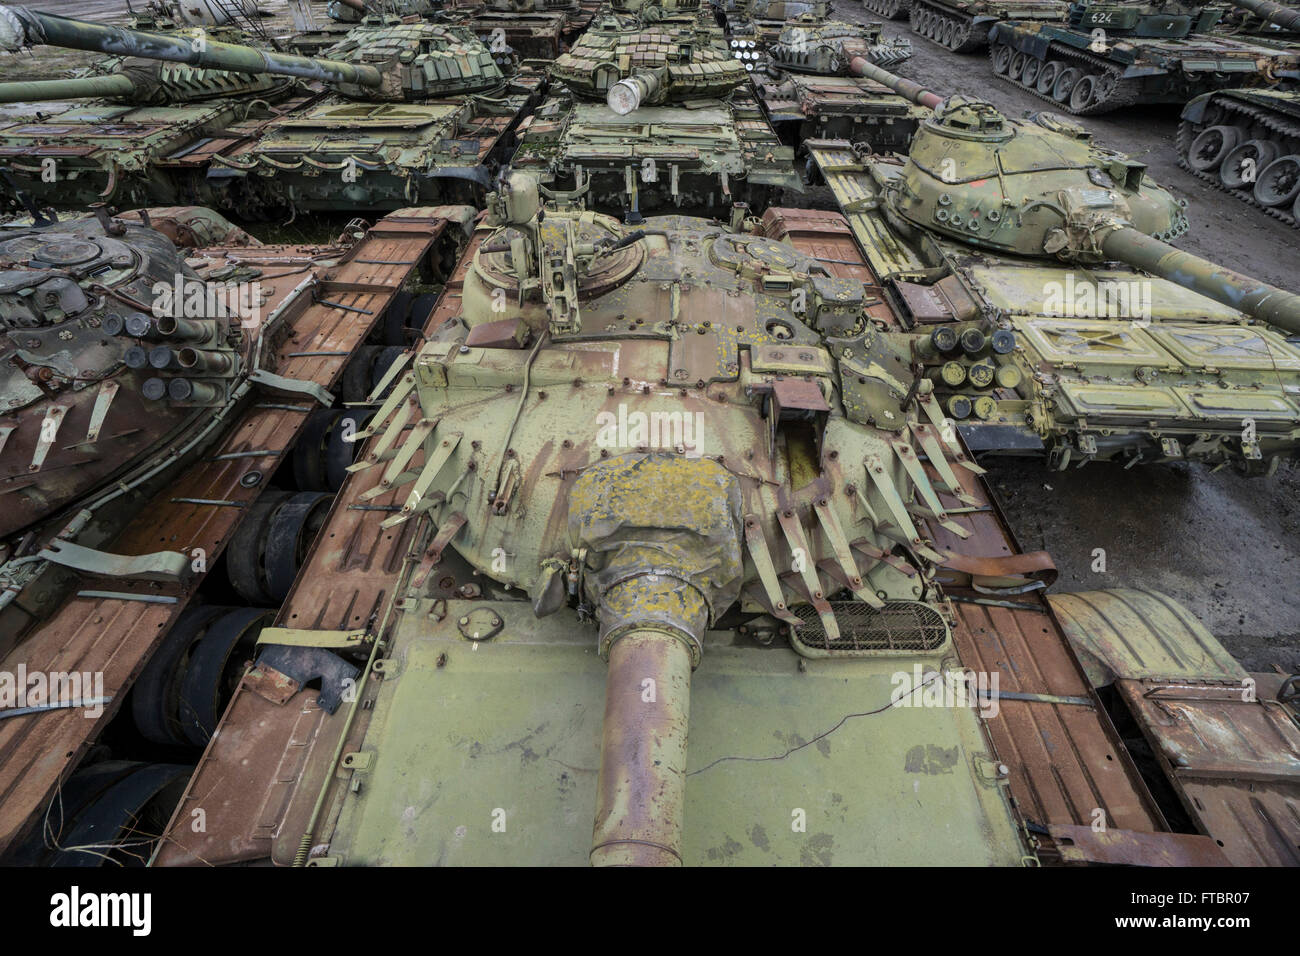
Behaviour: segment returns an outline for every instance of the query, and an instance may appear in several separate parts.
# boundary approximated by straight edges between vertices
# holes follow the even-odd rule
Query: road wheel
[[[1227,188],[1236,189],[1245,186],[1252,188],[1259,179],[1261,173],[1277,156],[1278,149],[1274,144],[1265,140],[1252,139],[1238,145],[1225,158],[1220,169],[1220,180]]]
[[[1013,53],[1012,48],[1006,44],[998,44],[993,51],[992,59],[992,63],[995,74],[1002,76],[1007,76],[1012,61]]]
[[[1263,205],[1270,207],[1287,207],[1300,195],[1300,156],[1291,154],[1274,159],[1260,174],[1254,188],[1254,198]]]
[[[1069,103],[1074,85],[1076,84],[1081,75],[1078,69],[1071,67],[1065,67],[1061,72],[1052,88],[1051,95],[1054,100],[1063,104]]]
[[[1059,61],[1050,61],[1042,66],[1035,85],[1038,92],[1046,97],[1051,95],[1057,80],[1065,65]]]
[[[1095,75],[1082,75],[1075,83],[1071,91],[1069,104],[1072,110],[1080,111],[1087,108],[1094,101],[1097,91],[1097,79]]]
[[[1198,171],[1207,172],[1218,169],[1226,157],[1241,141],[1242,131],[1234,126],[1219,125],[1204,129],[1191,143],[1187,158],[1189,165]]]

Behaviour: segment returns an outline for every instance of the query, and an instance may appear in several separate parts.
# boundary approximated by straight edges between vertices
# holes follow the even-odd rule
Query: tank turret
[[[773,65],[788,71],[821,75],[840,75],[853,72],[851,63],[859,57],[880,66],[894,66],[912,56],[911,42],[904,38],[885,38],[879,24],[864,26],[833,21],[823,22],[810,19],[797,19],[787,23],[767,52]],[[746,52],[752,52],[753,41],[732,40],[733,49],[748,42],[751,50],[739,49],[736,54],[744,60]]]
[[[271,74],[324,82],[351,99],[387,101],[422,101],[451,94],[475,92],[499,86],[505,79],[500,65],[478,38],[464,28],[426,23],[407,23],[358,27],[319,57],[308,57],[211,40],[147,32],[60,17],[26,8],[0,6],[0,49],[14,51],[31,45],[44,44],[155,61],[159,60],[243,74]]]
[[[1173,39],[1206,32],[1212,29],[1222,16],[1224,8],[1217,5],[1194,2],[1186,3],[1179,0],[1155,0],[1151,2],[1100,2],[1096,0],[1078,0],[1069,7],[1066,17],[1068,23],[1078,29],[1088,31],[1099,30],[1098,39],[1116,36],[1132,36],[1152,38]]]
[[[100,216],[0,233],[0,396],[0,480],[7,506],[0,510],[0,536],[21,530],[90,493],[125,468],[195,433],[217,409],[233,399],[251,359],[250,302],[240,298],[240,290],[209,286],[200,280],[171,241],[150,226],[110,219],[102,210]]]
[[[325,10],[331,19],[341,23],[361,23],[373,12],[363,0],[329,0]],[[436,6],[428,0],[388,0],[381,5],[384,14],[395,17],[416,16],[424,16],[434,12]]]
[[[902,172],[885,183],[883,197],[886,211],[901,228],[921,227],[978,247],[1010,254],[1057,259],[1082,264],[1120,260],[1291,332],[1300,332],[1300,297],[1175,249],[1164,241],[1186,229],[1181,206],[1162,188],[1146,179],[1144,165],[1092,145],[1080,126],[1042,113],[1036,122],[1012,121],[986,102],[961,95],[944,98],[858,58],[852,68],[935,112],[918,130]]]
[[[623,17],[611,15],[593,23],[568,52],[556,59],[551,68],[552,75],[576,94],[586,98],[605,98],[610,108],[622,116],[639,107],[689,99],[725,96],[744,81],[747,73],[742,63],[705,35],[692,30],[639,25]]]

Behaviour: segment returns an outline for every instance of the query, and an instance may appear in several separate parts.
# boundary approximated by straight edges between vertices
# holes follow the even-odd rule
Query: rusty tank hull
[[[365,574],[350,569],[358,557],[323,535],[232,702],[216,740],[177,808],[154,866],[266,863],[285,865],[884,865],[929,860],[924,839],[940,807],[953,826],[933,862],[1008,865],[1136,862],[1177,866],[1277,861],[1231,813],[1253,786],[1284,807],[1295,789],[1286,773],[1214,791],[1168,763],[1139,768],[1093,688],[1139,693],[1153,666],[1206,687],[1205,720],[1240,673],[1204,630],[1156,596],[1087,594],[1067,606],[1040,596],[1054,576],[1049,558],[1017,549],[958,435],[945,431],[929,385],[917,385],[918,420],[881,379],[899,365],[862,344],[866,316],[878,348],[910,339],[905,319],[867,289],[881,289],[846,220],[835,213],[769,209],[753,232],[737,233],[703,220],[666,216],[637,226],[549,209],[539,232],[528,216],[530,187],[516,179],[472,244],[436,313],[430,343],[408,355],[403,389],[380,408],[327,532],[366,548]],[[356,706],[330,714],[312,704],[317,693],[279,671],[289,646],[346,659],[361,671]],[[1140,775],[1148,769],[1198,793],[1198,833],[1175,832]],[[1141,610],[1141,637],[1172,656],[1139,667],[1105,626],[1118,600]],[[839,497],[848,491],[899,520],[910,557],[880,548]],[[909,704],[912,694],[963,693],[955,668],[971,668],[998,683],[954,706]],[[802,330],[815,328],[837,347],[842,389],[817,399],[821,345]],[[1241,726],[1298,736],[1267,717],[1274,698],[1268,692],[1232,713]],[[861,470],[844,444],[860,433],[887,439]],[[780,310],[807,276],[811,326]],[[556,270],[535,287],[517,264],[536,255]],[[499,287],[522,313],[502,320],[490,308]],[[1105,806],[1108,839],[1089,837],[1096,804]],[[693,315],[681,339],[654,316]],[[1208,759],[1226,759],[1231,743],[1202,736]],[[209,808],[205,833],[184,825],[197,807]],[[771,505],[753,504],[762,485],[780,486]],[[807,427],[809,459],[790,457]],[[723,362],[731,340],[741,347],[735,369]],[[742,346],[760,328],[776,342]],[[971,748],[970,769],[945,756]],[[697,294],[718,299],[709,309],[690,308]],[[357,607],[370,613],[364,630],[351,623]],[[807,787],[839,797],[810,803]],[[729,294],[751,282],[756,296]]]

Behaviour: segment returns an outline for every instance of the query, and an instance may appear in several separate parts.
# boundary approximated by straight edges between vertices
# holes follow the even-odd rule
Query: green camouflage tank
[[[56,136],[59,129],[28,125],[13,131],[38,149],[55,150],[55,178],[39,176],[30,164],[14,161],[10,168],[19,186],[40,204],[77,204],[84,190],[64,190],[57,155],[71,149],[78,162],[68,171],[97,189],[97,199],[181,201],[198,189],[218,206],[250,215],[281,211],[371,212],[420,203],[474,198],[491,180],[491,169],[508,147],[518,117],[535,99],[542,77],[524,73],[508,79],[512,59],[492,54],[467,28],[423,23],[362,23],[320,57],[305,57],[204,39],[200,41],[78,21],[17,8],[0,8],[3,46],[10,50],[41,43],[126,56],[126,66],[111,77],[0,86],[0,95],[9,100],[109,93],[132,104],[188,93],[180,79],[212,95],[211,71],[260,83],[291,77],[326,85],[330,92],[226,136],[177,138],[164,124],[166,114],[140,116],[142,134],[118,130],[112,153],[95,142],[94,115],[66,113],[67,130],[91,138],[80,150],[77,137]],[[248,110],[255,104],[223,102],[220,89],[211,118]],[[114,196],[119,165],[137,173],[130,191]],[[206,72],[193,78],[194,65]]]
[[[1145,166],[1093,143],[1082,127],[1049,114],[1013,121],[986,103],[959,95],[945,99],[872,67],[869,73],[935,113],[918,131],[905,159],[858,155],[845,143],[814,143],[809,146],[888,296],[919,334],[915,353],[951,419],[972,449],[1012,454],[1045,454],[1060,467],[1089,460],[1233,462],[1249,472],[1269,471],[1300,446],[1300,350],[1287,338],[1300,332],[1300,298],[1179,251],[1165,243],[1187,229],[1182,205],[1147,177]]]
[[[15,189],[40,206],[84,210],[97,201],[122,206],[152,203],[220,205],[243,216],[254,212],[251,198],[227,183],[210,181],[212,144],[233,145],[249,141],[268,120],[302,108],[318,95],[293,77],[242,73],[118,55],[105,58],[71,79],[0,82],[0,165],[8,174],[6,197],[13,209],[20,206]],[[188,45],[202,44],[229,31],[159,26]]]
[[[402,357],[387,397],[358,437],[366,445],[274,626],[261,631],[260,644],[151,861],[156,865],[1025,865],[1050,862],[1142,862],[1157,847],[1161,863],[1290,857],[1288,850],[1207,828],[1209,835],[1170,834],[1131,761],[1144,750],[1093,723],[1105,719],[1088,683],[1185,715],[1170,742],[1168,711],[1136,711],[1172,764],[1189,722],[1223,761],[1250,756],[1271,715],[1294,742],[1290,711],[1244,696],[1232,718],[1249,732],[1218,735],[1224,699],[1248,686],[1244,673],[1194,619],[1166,597],[1131,590],[1054,596],[1063,624],[1040,596],[1055,570],[1044,553],[1020,554],[1008,536],[917,347],[932,338],[898,323],[892,284],[880,284],[833,233],[778,238],[775,220],[836,214],[783,209],[742,229],[679,215],[649,217],[640,226],[543,198],[529,175],[511,173],[491,199],[426,340]],[[1165,193],[1137,182],[1102,185],[1077,166],[1057,166],[1042,186],[1073,211],[1068,247],[1091,266],[1090,240],[1168,227],[1175,212]],[[1015,145],[1007,148],[1007,218],[1023,216],[1039,240],[1054,235]],[[1127,814],[1097,838],[1087,822],[1098,776],[1133,781],[1102,813]],[[1265,781],[1286,788],[1292,769],[1254,763],[1233,799],[1253,799]],[[940,115],[954,128],[996,118],[966,100],[951,101]],[[947,205],[964,216],[985,193],[983,179],[952,187]],[[1019,126],[1027,145],[1054,145],[1071,164],[1085,154]],[[1052,655],[1064,679],[1021,683]],[[1219,817],[1224,778],[1209,778],[1217,793],[1196,811]],[[938,144],[917,133],[917,162],[935,162]],[[1199,793],[1198,782],[1165,770],[1177,794]],[[348,703],[335,709],[316,700],[342,686]],[[923,218],[913,204],[897,203],[901,223]],[[1015,236],[979,231],[993,245],[1016,245]],[[1068,708],[1070,728],[1041,722]],[[860,192],[859,212],[884,211]]]
[[[1276,44],[1219,35],[1212,31],[1224,8],[1177,2],[1149,3],[1074,2],[1062,23],[1009,21],[996,24],[988,35],[993,73],[1076,115],[1096,115],[1140,103],[1185,103],[1201,93],[1232,86],[1271,87],[1300,79],[1300,51]],[[1247,4],[1259,5],[1261,0],[1247,0]]]
[[[360,788],[326,772],[336,758],[318,746],[288,783],[273,838],[248,840],[250,820],[214,802],[206,832],[169,839],[159,864],[263,857],[293,865],[655,865],[801,862],[810,850],[788,807],[805,808],[809,835],[833,830],[835,863],[915,861],[916,848],[844,819],[841,807],[806,794],[852,790],[892,827],[912,829],[947,820],[942,852],[948,863],[1017,865],[1026,851],[1003,788],[978,786],[969,767],[938,775],[919,793],[908,783],[907,752],[921,738],[952,754],[989,752],[973,707],[899,708],[878,746],[816,751],[761,766],[725,758],[794,748],[777,729],[802,710],[811,724],[834,725],[835,714],[888,705],[892,675],[935,670],[954,650],[933,567],[947,560],[917,526],[913,502],[945,490],[966,498],[956,474],[981,471],[935,429],[905,367],[908,337],[876,332],[863,313],[870,293],[787,244],[695,217],[656,216],[635,227],[598,213],[543,205],[531,177],[515,171],[494,196],[455,313],[418,351],[360,439],[375,442],[350,470],[361,501],[397,501],[375,517],[389,536],[414,534],[422,556],[390,569],[381,619],[385,660],[358,679],[368,696],[378,673],[399,696],[328,717],[323,728],[371,771]],[[265,707],[253,685],[271,677],[288,643],[328,660],[319,626],[302,618],[270,631],[243,700]],[[757,785],[786,822],[784,830],[718,857],[745,793]],[[254,738],[247,788],[258,793],[278,758],[278,741]],[[502,840],[469,822],[486,791],[509,819]],[[857,411],[843,410],[840,382],[869,374],[879,390]],[[446,600],[439,580],[474,568],[475,589]],[[536,760],[501,744],[524,733]],[[406,807],[410,826],[394,825],[392,807]],[[928,477],[918,464],[923,454],[940,476]]]
[[[753,75],[769,119],[785,143],[797,147],[809,139],[838,139],[867,144],[878,150],[904,150],[926,112],[855,69],[858,61],[889,67],[910,57],[912,48],[908,39],[884,38],[880,23],[863,26],[832,21],[820,21],[806,15],[788,22],[762,53],[756,50],[756,41],[732,37],[732,50],[748,66],[755,65]]]
[[[623,212],[632,220],[654,209],[671,208],[725,216],[735,202],[762,208],[784,189],[799,189],[791,148],[782,145],[764,116],[741,61],[732,56],[717,27],[705,22],[697,9],[688,25],[611,13],[595,21],[570,50],[553,62],[549,71],[557,87],[524,126],[513,167],[531,172],[551,191],[584,192],[592,209]]]

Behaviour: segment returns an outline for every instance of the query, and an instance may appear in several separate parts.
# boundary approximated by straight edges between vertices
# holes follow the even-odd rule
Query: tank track
[[[1222,192],[1229,194],[1293,228],[1300,229],[1300,221],[1284,207],[1265,206],[1256,200],[1251,189],[1227,187],[1214,172],[1196,170],[1187,160],[1192,142],[1202,129],[1195,128],[1189,120],[1183,120],[1180,124],[1177,136],[1177,147],[1180,167],[1202,181],[1206,182]],[[1300,124],[1280,118],[1268,110],[1226,98],[1214,100],[1214,104],[1228,113],[1234,113],[1246,116],[1250,124],[1257,124],[1272,132],[1295,140],[1300,144]]]
[[[918,0],[911,0],[910,25],[912,32],[944,48],[957,53],[973,52],[986,45],[991,24],[976,26],[970,18]]]
[[[912,0],[864,0],[864,5],[867,10],[889,20],[903,19],[909,15],[912,8]]]
[[[1039,92],[1035,86],[1027,84],[1019,78],[997,72],[996,63],[999,49],[1006,44],[991,44],[989,51],[990,63],[994,75],[1027,91],[1053,105],[1054,109],[1082,116],[1098,115],[1131,106],[1141,99],[1140,81],[1136,78],[1124,79],[1117,68],[1100,57],[1052,42],[1049,48],[1050,60],[1058,60],[1079,69],[1084,75],[1099,78],[1104,93],[1082,108],[1075,108],[1068,102],[1062,102],[1049,95]],[[1050,61],[1039,60],[1040,67]],[[1010,46],[1013,55],[1019,52]]]

